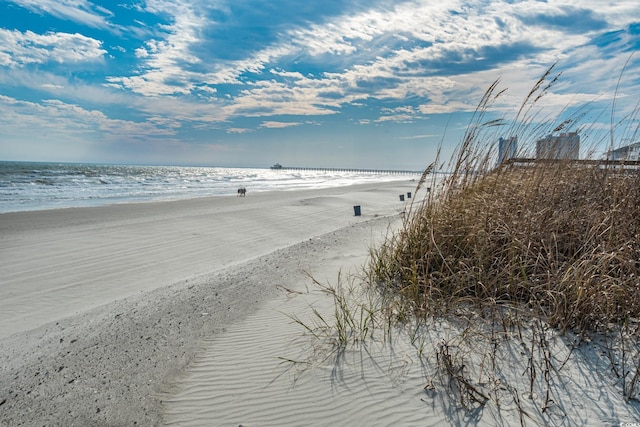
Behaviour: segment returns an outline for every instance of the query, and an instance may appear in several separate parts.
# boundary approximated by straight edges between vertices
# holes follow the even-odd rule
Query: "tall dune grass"
[[[415,210],[400,232],[375,252],[371,265],[375,281],[397,292],[421,315],[452,313],[461,306],[479,309],[512,307],[540,316],[555,327],[580,331],[597,331],[609,324],[640,317],[640,180],[637,173],[629,174],[566,162],[536,164],[529,167],[506,167],[458,185],[451,185],[438,200],[430,200]]]
[[[640,318],[640,175],[637,169],[619,169],[605,164],[576,162],[572,160],[539,161],[518,166],[514,164],[495,167],[494,140],[483,139],[482,131],[497,125],[496,121],[482,121],[487,109],[498,94],[494,85],[486,93],[471,124],[450,164],[451,174],[436,185],[442,191],[432,193],[406,217],[402,229],[373,253],[370,267],[371,281],[396,292],[418,316],[452,314],[461,307],[479,310],[510,308],[539,317],[560,330],[570,329],[575,332],[600,331],[612,323],[620,324],[631,318]],[[528,109],[527,105],[540,99],[551,83],[544,84],[547,72],[527,97],[519,114]],[[524,146],[535,141],[521,141]]]
[[[570,356],[554,354],[550,343],[556,339],[565,340],[565,348],[577,348],[583,340],[599,339],[625,399],[638,397],[640,362],[640,169],[566,160],[495,166],[495,141],[499,132],[516,132],[525,150],[536,142],[533,136],[558,131],[578,123],[576,118],[529,129],[534,121],[530,113],[557,79],[547,72],[534,86],[517,114],[517,125],[506,126],[503,122],[485,119],[486,111],[501,94],[495,83],[486,92],[457,151],[449,162],[450,175],[440,180],[426,172],[418,185],[437,188],[412,209],[399,231],[372,252],[367,281],[383,295],[393,295],[396,319],[407,319],[411,315],[417,325],[439,317],[463,326],[463,333],[449,341],[432,345],[439,371],[444,372],[459,401],[469,410],[469,402],[484,405],[490,400],[497,401],[500,393],[473,384],[487,384],[501,377],[499,363],[518,363],[507,358],[499,361],[498,343],[514,339],[525,349],[521,362],[530,384],[529,390],[519,390],[511,384],[512,399],[526,415],[521,397],[545,396],[535,406],[543,413],[554,400],[552,394],[554,378]],[[621,135],[638,135],[637,110],[624,121],[617,122],[611,131]]]
[[[557,394],[560,372],[582,344],[597,341],[624,400],[637,399],[640,390],[640,170],[571,160],[505,164],[496,168],[496,143],[498,136],[517,135],[522,154],[543,135],[580,126],[582,141],[587,140],[589,127],[578,123],[584,112],[558,123],[537,124],[536,107],[558,78],[551,67],[534,85],[511,124],[490,118],[488,112],[503,93],[497,81],[486,91],[457,150],[447,163],[437,159],[426,169],[417,186],[415,194],[425,193],[420,202],[413,202],[398,231],[390,235],[382,245],[373,249],[361,285],[370,295],[356,303],[345,303],[356,296],[343,294],[338,286],[333,294],[338,314],[343,306],[367,314],[365,323],[352,322],[345,331],[345,322],[338,322],[336,348],[341,353],[348,345],[362,345],[377,327],[388,337],[399,326],[409,331],[423,365],[432,365],[441,378],[438,386],[431,377],[425,390],[446,389],[465,411],[495,403],[497,409],[506,398],[519,409],[521,424],[549,421],[547,410],[563,398]],[[637,110],[610,130],[620,135],[638,135]],[[434,342],[431,331],[444,321],[458,331]],[[324,336],[333,333],[322,318]],[[446,175],[432,173],[443,168],[451,172]]]

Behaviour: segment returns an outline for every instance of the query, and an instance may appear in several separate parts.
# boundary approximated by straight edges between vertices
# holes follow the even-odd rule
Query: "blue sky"
[[[630,121],[615,137],[618,144],[634,138],[634,112],[640,99],[640,55],[633,54],[640,46],[640,5],[639,1],[569,0],[525,1],[509,0],[324,1],[274,0],[140,0],[100,1],[78,0],[0,0],[0,160],[54,161],[263,167],[278,162],[286,165],[307,166],[421,169],[431,162],[440,143],[446,157],[458,143],[483,93],[496,78],[504,92],[490,108],[489,114],[510,123],[533,84],[555,62],[552,76],[562,74],[537,105],[543,113],[532,114],[530,129],[541,119],[553,127],[567,116],[580,116],[580,123],[564,128],[590,134],[585,141],[591,150],[606,149],[606,137],[596,136],[610,129],[612,121]],[[513,126],[491,130],[505,137]]]

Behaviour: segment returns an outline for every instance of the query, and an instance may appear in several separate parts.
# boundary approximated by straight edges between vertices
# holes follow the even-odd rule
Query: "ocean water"
[[[164,200],[177,200],[191,198],[228,195],[235,195],[240,186],[247,187],[247,193],[276,190],[289,190],[331,187],[362,183],[411,179],[420,177],[411,175],[348,171],[282,170],[238,168],[116,165],[61,163],[11,162],[0,162],[0,213],[76,207],[98,206],[119,203]]]

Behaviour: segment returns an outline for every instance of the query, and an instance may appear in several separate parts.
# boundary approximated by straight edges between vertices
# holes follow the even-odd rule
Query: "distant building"
[[[629,160],[636,161],[640,161],[640,141],[639,143],[635,143],[607,152],[607,160],[622,161]]]
[[[580,137],[577,132],[571,132],[567,133],[562,133],[557,136],[548,135],[547,137],[541,139],[536,142],[536,158],[541,159],[579,159]]]
[[[501,137],[499,138],[498,151],[498,164],[502,164],[506,160],[516,157],[517,149],[517,136],[513,136],[506,139]]]

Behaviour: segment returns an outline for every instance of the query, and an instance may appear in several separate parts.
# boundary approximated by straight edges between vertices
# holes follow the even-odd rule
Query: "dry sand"
[[[509,389],[528,390],[525,348],[505,342],[499,346],[500,375],[495,384],[500,399],[470,411],[461,410],[446,378],[436,372],[432,349],[445,340],[451,342],[459,332],[454,324],[442,321],[428,325],[413,342],[403,330],[394,331],[393,340],[376,338],[362,346],[349,348],[337,359],[311,339],[287,316],[294,315],[311,325],[312,307],[329,319],[332,312],[331,300],[315,288],[307,272],[320,282],[334,284],[360,272],[371,246],[400,223],[400,214],[410,200],[401,203],[397,195],[412,191],[415,183],[405,182],[321,190],[250,194],[244,199],[234,197],[0,215],[1,288],[4,296],[0,304],[0,425],[103,426],[159,425],[192,426],[369,426],[512,425],[613,426],[640,421],[640,404],[623,400],[620,381],[611,374],[602,343],[595,341],[571,350],[563,337],[548,340],[554,366],[563,366],[550,379],[551,402],[543,411],[541,390],[518,395],[523,418]],[[287,358],[314,363],[292,365],[282,360]],[[353,215],[353,204],[362,206],[362,217]],[[417,357],[421,347],[428,356]]]
[[[400,207],[398,192],[413,186],[394,183],[335,189],[251,194],[247,197],[220,197],[171,202],[129,204],[87,209],[66,209],[38,212],[0,214],[0,258],[3,262],[0,278],[3,297],[0,313],[0,338],[97,307],[111,301],[245,262],[312,237],[323,234],[378,215],[393,213]],[[361,217],[354,217],[353,205],[366,204]]]
[[[4,292],[0,307],[0,424],[7,425],[161,425],[162,407],[159,397],[210,339],[251,314],[279,294],[280,286],[306,280],[303,269],[319,269],[330,260],[332,269],[342,262],[362,261],[373,233],[382,233],[404,207],[398,196],[414,189],[415,182],[397,182],[328,189],[248,194],[247,198],[221,197],[182,201],[115,205],[106,207],[0,214],[0,288]],[[361,205],[362,215],[355,217],[353,205]]]

